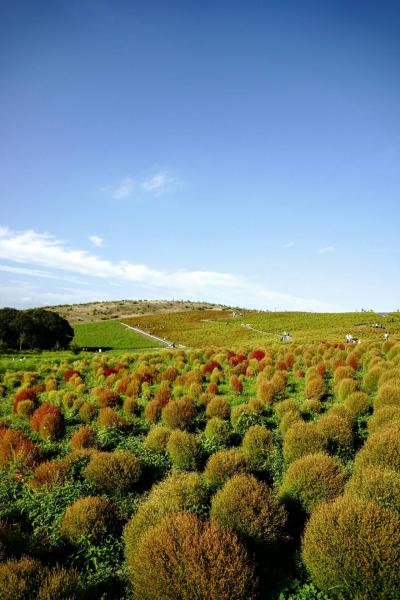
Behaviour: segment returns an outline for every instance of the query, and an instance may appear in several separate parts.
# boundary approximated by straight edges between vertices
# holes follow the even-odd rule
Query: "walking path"
[[[157,341],[163,344],[167,347],[172,348],[173,348],[185,349],[189,347],[179,344],[175,344],[175,343],[165,339],[146,332],[143,330],[139,328],[127,325],[128,324],[123,323],[127,328],[140,334],[144,336]]]

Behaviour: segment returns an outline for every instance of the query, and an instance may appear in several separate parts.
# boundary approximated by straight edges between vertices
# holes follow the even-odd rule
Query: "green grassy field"
[[[128,319],[124,322],[159,336],[190,347],[203,348],[210,346],[223,346],[236,348],[242,345],[268,345],[279,342],[279,335],[284,331],[288,331],[296,342],[344,341],[346,333],[351,333],[355,337],[365,340],[381,339],[386,331],[395,337],[400,335],[400,315],[395,312],[384,317],[378,313],[322,313],[242,311],[239,316],[233,316],[233,310],[208,310],[144,316]],[[375,328],[375,323],[383,327]]]
[[[103,347],[110,348],[114,350],[145,350],[151,348],[155,348],[162,347],[162,344],[139,334],[128,329],[118,321],[111,320],[75,325],[74,328],[75,335],[73,343],[81,347]]]

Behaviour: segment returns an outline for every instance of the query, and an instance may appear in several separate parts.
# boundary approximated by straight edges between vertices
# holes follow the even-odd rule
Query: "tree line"
[[[37,309],[19,310],[12,308],[4,308],[0,310],[0,347],[5,350],[41,349],[48,350],[68,347],[74,336],[74,332],[68,321],[56,313],[43,309]]]

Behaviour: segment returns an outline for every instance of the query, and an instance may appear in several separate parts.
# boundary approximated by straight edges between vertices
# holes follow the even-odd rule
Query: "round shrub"
[[[300,406],[299,409],[301,415],[308,417],[314,414],[321,412],[322,407],[321,403],[318,399],[314,398],[310,398],[303,401]]]
[[[368,425],[368,430],[370,434],[374,433],[380,428],[390,424],[396,422],[400,423],[400,406],[388,405],[380,409],[375,411],[369,420]]]
[[[291,462],[305,455],[324,451],[325,447],[325,441],[322,435],[317,429],[314,423],[301,422],[295,422],[287,431],[284,438],[283,451],[284,457],[286,461]]]
[[[279,430],[282,435],[285,435],[288,430],[290,429],[293,424],[297,423],[301,423],[305,422],[301,418],[299,412],[296,410],[287,411],[282,417],[279,426]]]
[[[250,470],[257,472],[265,470],[267,467],[271,451],[273,448],[273,440],[272,433],[264,427],[260,425],[252,425],[246,432],[242,441],[242,449],[243,455]]]
[[[225,399],[221,397],[216,396],[211,399],[207,405],[206,412],[206,416],[210,418],[214,417],[218,417],[224,419],[228,419],[230,415],[230,407],[228,403]]]
[[[346,420],[352,428],[353,420],[354,420],[352,414],[348,408],[343,404],[335,403],[329,409],[328,413],[325,414],[334,415]]]
[[[359,451],[356,455],[355,464],[356,469],[367,466],[378,466],[387,467],[400,470],[400,422],[396,425],[388,425],[381,428],[373,434],[369,436],[363,447]]]
[[[178,429],[171,432],[167,445],[167,451],[174,467],[183,470],[196,470],[199,457],[199,452],[200,450],[198,445],[196,435]]]
[[[110,407],[112,408],[118,406],[120,402],[120,398],[119,394],[111,390],[105,388],[97,387],[99,388],[94,388],[92,392],[100,408]]]
[[[50,488],[64,483],[68,477],[70,468],[70,464],[64,460],[52,460],[50,461],[46,461],[40,464],[34,469],[32,478],[29,483],[31,487],[36,488],[46,487]]]
[[[162,418],[163,424],[172,429],[189,429],[195,416],[195,411],[192,399],[188,397],[183,397],[183,398],[169,402],[162,410]]]
[[[354,370],[349,366],[340,366],[335,369],[333,381],[335,386],[338,386],[342,380],[346,379],[350,379],[353,378],[354,374]]]
[[[131,579],[135,597],[145,600],[176,600],[191,600],[195,598],[211,600],[254,600],[254,569],[245,550],[238,541],[234,533],[219,528],[216,524],[201,520],[193,514],[178,513],[166,517],[156,526],[148,530],[143,536],[135,553],[127,556]]]
[[[366,390],[370,392],[377,390],[378,382],[380,377],[385,370],[381,367],[377,366],[368,370],[363,379],[363,384]]]
[[[349,378],[345,378],[340,381],[337,388],[337,395],[340,401],[342,402],[351,394],[357,391],[358,387],[358,383],[355,379]]]
[[[57,567],[48,572],[42,582],[38,593],[37,600],[79,600],[84,597],[82,587],[80,580],[79,572],[74,569],[66,569],[63,567]]]
[[[23,400],[19,402],[18,401],[17,409],[16,411],[19,417],[30,418],[33,414],[36,408],[36,403],[31,400]]]
[[[56,439],[62,436],[64,429],[63,419],[60,408],[58,406],[51,404],[43,404],[37,409],[36,409],[31,418],[31,426],[34,431],[38,432],[41,438],[46,441]]]
[[[131,415],[135,415],[139,414],[139,407],[136,399],[135,398],[130,396],[130,397],[125,398],[123,405],[123,408],[125,415],[129,416]]]
[[[295,400],[293,399],[287,399],[279,402],[274,405],[274,409],[276,414],[280,420],[284,417],[283,416],[289,412],[297,411],[297,405]]]
[[[125,424],[124,419],[116,412],[108,407],[100,409],[99,414],[97,420],[97,426],[100,428],[112,428],[117,429],[122,428]]]
[[[325,414],[320,417],[316,423],[316,429],[323,439],[324,445],[328,450],[330,452],[346,453],[352,451],[353,439],[352,427],[348,420],[339,416],[331,414]]]
[[[379,387],[377,394],[374,401],[374,409],[377,410],[385,406],[389,406],[391,405],[400,407],[400,384],[396,384],[392,382],[388,382]]]
[[[355,419],[362,415],[367,414],[370,408],[370,402],[368,396],[365,392],[358,391],[351,394],[345,399],[344,404],[349,411],[353,419]]]
[[[323,453],[317,453],[315,454],[309,454],[300,458],[291,464],[285,474],[283,480],[280,490],[280,496],[285,503],[299,505],[306,513],[310,513],[319,502],[331,500],[343,493],[345,478],[345,471],[338,461]]]
[[[326,392],[326,388],[325,383],[322,377],[316,376],[307,382],[304,389],[304,393],[305,397],[309,399],[320,400],[324,396]]]
[[[205,467],[204,476],[208,484],[216,488],[222,486],[226,480],[236,474],[245,472],[247,467],[245,458],[242,452],[234,448],[230,448],[232,449],[219,451],[210,456]]]
[[[231,418],[230,418],[232,427],[235,433],[243,435],[250,425],[256,424],[258,418],[258,414],[254,407],[249,404],[244,403],[233,407],[231,413]]]
[[[135,551],[138,542],[140,538],[146,530],[155,525],[166,515],[173,512],[184,511],[193,511],[207,503],[208,497],[208,493],[206,485],[201,475],[195,472],[172,472],[169,476],[158,484],[154,485],[149,495],[139,506],[138,510],[125,527],[124,534],[125,547],[127,556],[132,555]]]
[[[284,508],[279,504],[270,488],[265,484],[257,480],[254,476],[246,474],[237,474],[228,480],[212,499],[210,516],[223,527],[234,530],[240,537],[270,547],[275,545],[282,539],[286,523],[286,514]]]
[[[70,446],[72,450],[77,450],[85,448],[94,448],[96,441],[96,437],[94,429],[87,425],[82,426],[72,434],[70,442]]]
[[[154,423],[160,418],[162,409],[162,404],[157,400],[153,399],[148,402],[145,407],[144,412],[144,416],[147,421],[151,423]]]
[[[151,449],[162,453],[166,452],[167,445],[171,432],[169,428],[162,426],[156,426],[151,429],[144,440],[144,444]]]
[[[104,498],[93,496],[88,496],[77,500],[67,508],[61,522],[61,533],[72,545],[78,545],[82,536],[89,537],[95,542],[100,540],[105,535],[115,526],[115,516],[113,508],[110,502]]]
[[[358,496],[358,497],[373,501],[382,506],[396,511],[400,513],[400,472],[394,470],[389,468],[379,467],[366,467],[353,474],[346,485],[345,490],[346,494]]]
[[[41,451],[30,439],[21,432],[6,427],[0,430],[0,467],[6,466],[9,463],[13,463],[20,467],[28,468],[37,463],[41,456]]]
[[[400,518],[395,513],[376,504],[353,496],[343,496],[331,502],[320,504],[312,514],[305,530],[302,553],[303,559],[314,583],[331,598],[364,598],[394,600],[398,597],[400,578]]]
[[[97,414],[97,408],[95,405],[88,402],[83,402],[79,410],[79,414],[80,418],[83,422],[88,422],[92,420]]]
[[[92,483],[98,491],[110,493],[116,492],[125,493],[133,489],[140,478],[141,474],[140,462],[134,455],[127,451],[119,450],[112,452],[97,452],[92,454],[90,461],[84,470],[84,475],[88,481]]]
[[[231,435],[230,427],[227,421],[222,419],[218,417],[212,417],[207,423],[204,432],[206,439],[213,443],[217,445],[228,445]]]
[[[12,559],[0,564],[0,598],[3,600],[30,600],[37,597],[40,585],[45,572],[43,567],[40,562],[34,559],[26,557],[22,557],[21,559],[17,560]]]

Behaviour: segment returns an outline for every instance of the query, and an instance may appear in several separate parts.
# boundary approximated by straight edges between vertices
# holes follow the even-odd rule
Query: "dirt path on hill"
[[[137,333],[149,338],[157,341],[163,344],[167,347],[172,348],[173,348],[185,349],[189,347],[179,344],[175,343],[165,339],[146,332],[145,331],[141,329],[136,327],[130,326],[124,323],[121,323],[124,325],[129,329],[136,332]]]

